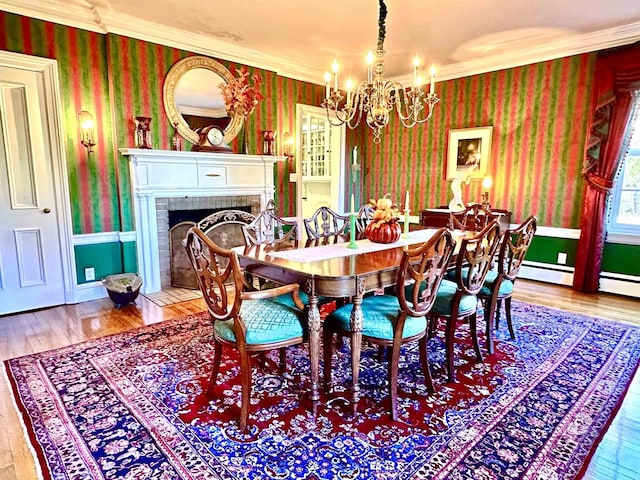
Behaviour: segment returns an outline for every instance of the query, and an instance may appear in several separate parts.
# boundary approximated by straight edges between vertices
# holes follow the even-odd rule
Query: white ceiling
[[[323,1],[277,0],[235,0],[227,2],[208,0],[0,0],[0,9],[103,32],[113,32],[268,69],[293,78],[323,83],[323,75],[335,57],[341,65],[344,78],[362,79],[365,74],[364,56],[368,50],[375,50],[378,31],[378,0],[327,0]],[[388,15],[386,24],[385,63],[387,76],[409,82],[413,56],[417,54],[427,66],[437,64],[439,79],[452,78],[640,41],[640,0],[439,0],[387,0]]]

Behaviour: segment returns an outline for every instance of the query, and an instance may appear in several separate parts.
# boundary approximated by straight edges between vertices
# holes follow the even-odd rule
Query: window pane
[[[622,189],[635,188],[640,188],[640,154],[637,155],[628,155],[625,162],[624,169],[624,176],[622,180]],[[637,153],[635,152],[629,152],[632,153]]]

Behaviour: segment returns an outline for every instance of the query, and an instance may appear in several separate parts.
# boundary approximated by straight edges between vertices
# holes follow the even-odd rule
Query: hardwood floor
[[[68,305],[15,315],[0,317],[0,356],[2,360],[59,347],[137,327],[154,323],[205,309],[204,301],[200,299],[164,307],[160,307],[140,295],[136,305],[130,305],[120,309],[115,309],[109,298],[75,305]],[[640,478],[640,373],[636,373],[629,390],[619,411],[598,447],[584,477],[590,480],[616,479],[629,480]],[[568,288],[523,280],[518,280],[513,298],[551,307],[640,325],[640,301],[622,297],[578,293]],[[29,480],[37,478],[34,462],[24,437],[22,426],[13,405],[10,391],[5,381],[0,381],[0,480]]]

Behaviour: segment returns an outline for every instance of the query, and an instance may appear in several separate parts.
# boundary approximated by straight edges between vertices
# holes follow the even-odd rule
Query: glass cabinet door
[[[330,166],[330,127],[325,117],[309,114],[303,117],[302,122],[301,148],[302,156],[301,162],[302,170],[302,175],[306,177],[328,177],[331,175]]]

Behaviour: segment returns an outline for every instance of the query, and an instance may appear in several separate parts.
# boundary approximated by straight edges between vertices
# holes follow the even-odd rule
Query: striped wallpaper
[[[393,121],[383,132],[381,144],[374,145],[367,127],[347,132],[347,146],[359,145],[359,157],[363,163],[362,196],[365,200],[389,192],[399,202],[406,188],[412,192],[412,211],[448,203],[451,195],[445,176],[448,129],[493,125],[493,152],[489,172],[495,178],[490,200],[493,206],[512,209],[514,221],[522,219],[530,213],[537,213],[541,225],[578,228],[583,189],[580,173],[587,120],[594,55],[586,54],[439,83],[436,88],[442,99],[429,123],[410,130]],[[162,99],[163,78],[174,62],[192,53],[114,34],[104,35],[0,11],[0,49],[58,59],[60,74],[74,233],[132,230],[133,219],[127,159],[118,155],[117,148],[135,146],[133,115],[152,116],[152,141],[155,148],[168,150],[173,129],[165,116]],[[262,89],[265,99],[248,119],[246,133],[251,153],[262,153],[262,130],[277,131],[277,147],[280,152],[283,133],[294,131],[296,104],[320,105],[324,92],[324,87],[282,77],[273,72],[249,67],[263,77]],[[275,172],[276,200],[282,215],[295,215],[295,185],[287,181],[294,167],[292,162],[279,164]],[[98,144],[90,158],[78,140],[76,115],[81,110],[91,111],[95,117]],[[463,188],[466,201],[480,200],[481,189],[478,181]],[[242,65],[220,61],[233,72]],[[231,144],[234,151],[239,151],[237,139]]]
[[[37,56],[57,59],[60,79],[63,121],[66,144],[67,165],[72,209],[73,230],[75,234],[119,230],[118,201],[112,121],[108,83],[108,65],[105,50],[105,39],[104,35],[11,14],[0,11],[0,49]],[[79,141],[77,115],[83,109],[93,114],[96,127],[97,145],[90,157]]]
[[[493,125],[492,153],[487,173],[493,177],[494,184],[490,192],[490,202],[496,208],[505,208],[512,211],[514,221],[520,221],[532,214],[536,214],[541,225],[569,228],[579,228],[584,187],[581,172],[591,92],[591,80],[595,55],[585,54],[438,83],[436,89],[442,101],[435,109],[433,118],[425,124],[408,130],[395,120],[385,129],[380,145],[373,144],[371,133],[357,142],[363,150],[363,195],[365,199],[390,193],[395,201],[401,201],[405,190],[411,190],[411,210],[447,205],[452,197],[450,182],[446,182],[446,157],[449,129]],[[481,200],[481,181],[472,181],[468,186],[463,184],[463,198],[468,202]]]

